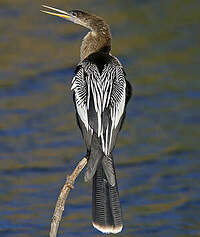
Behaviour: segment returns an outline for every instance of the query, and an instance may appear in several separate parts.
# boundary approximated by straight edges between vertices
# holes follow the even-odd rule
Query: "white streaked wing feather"
[[[109,64],[105,66],[101,74],[99,72],[95,64],[88,63],[84,63],[83,68],[81,68],[73,79],[71,89],[75,91],[75,96],[77,111],[87,130],[91,129],[88,123],[88,117],[89,103],[91,96],[93,97],[94,105],[95,110],[97,114],[98,125],[97,132],[102,141],[102,146],[103,152],[107,155],[109,155],[111,151],[111,145],[112,141],[113,131],[118,125],[121,118],[124,112],[126,95],[126,82],[124,74],[121,66]],[[111,124],[104,124],[104,129],[103,126],[102,115],[106,108],[110,109]],[[87,78],[84,78],[84,71],[88,74]],[[108,131],[110,128],[110,132]]]
[[[73,90],[75,93],[75,99],[77,111],[79,115],[87,130],[89,130],[88,117],[87,109],[88,111],[86,100],[87,102],[87,86],[86,81],[84,77],[84,70],[81,68],[77,73],[73,79],[72,81],[72,85],[71,90]]]

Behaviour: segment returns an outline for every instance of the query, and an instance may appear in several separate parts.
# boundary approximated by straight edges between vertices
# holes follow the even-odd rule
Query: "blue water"
[[[123,129],[120,134],[114,154],[124,220],[124,230],[117,236],[180,237],[200,236],[200,122],[200,92],[199,67],[200,57],[199,38],[200,5],[199,1],[183,1],[179,0],[159,1],[119,1],[60,1],[53,6],[62,9],[84,9],[104,17],[111,27],[113,38],[112,54],[117,56],[125,67],[128,79],[134,87],[133,97],[128,106],[127,116]],[[2,0],[0,4],[1,31],[0,46],[0,165],[0,237],[11,237],[48,236],[51,218],[58,195],[66,177],[73,169],[85,153],[85,147],[76,123],[70,88],[74,68],[79,61],[79,48],[81,39],[87,32],[83,28],[39,12],[41,2],[21,0],[17,3]],[[84,183],[82,173],[78,179],[67,203],[58,236],[99,236],[102,235],[91,226],[91,183]]]

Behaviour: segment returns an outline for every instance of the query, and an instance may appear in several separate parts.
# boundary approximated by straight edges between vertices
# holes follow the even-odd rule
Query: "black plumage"
[[[100,51],[89,56],[79,64],[75,72],[75,76],[73,82],[78,78],[78,81],[82,79],[85,83],[82,88],[85,92],[85,98],[88,98],[88,94],[90,94],[89,106],[87,110],[88,120],[88,125],[93,131],[87,130],[85,125],[80,116],[80,112],[76,111],[77,120],[83,136],[87,149],[88,164],[84,179],[87,181],[93,178],[92,212],[93,220],[93,224],[98,228],[104,227],[105,232],[117,232],[122,226],[122,218],[116,177],[112,154],[112,149],[113,151],[116,142],[117,136],[122,126],[125,116],[125,108],[131,96],[131,86],[125,78],[125,74],[119,61],[114,57],[107,53]],[[126,85],[125,92],[125,101],[123,113],[121,114],[117,127],[112,129],[112,136],[109,136],[108,142],[111,144],[108,155],[104,153],[102,147],[102,140],[100,136],[98,136],[98,115],[95,109],[93,93],[86,90],[88,87],[87,83],[90,76],[88,73],[94,73],[96,67],[100,75],[102,75],[103,70],[109,67],[115,71],[119,66]],[[114,89],[120,87],[119,82],[116,78],[116,73],[114,77],[109,78],[112,82],[113,87],[111,92],[110,99],[113,95],[113,102],[111,98],[108,104],[101,113],[102,131],[103,136],[105,139],[105,133],[107,126],[111,131],[111,122],[112,124],[111,111],[114,103],[120,100],[120,90]],[[74,102],[77,110],[77,98],[74,91]],[[80,94],[80,89],[76,92]],[[108,80],[107,76],[104,80]],[[81,74],[78,73],[82,70]],[[91,67],[91,70],[87,69]],[[104,85],[102,82],[102,88]],[[83,91],[81,94],[84,95]],[[79,87],[81,83],[79,82]]]

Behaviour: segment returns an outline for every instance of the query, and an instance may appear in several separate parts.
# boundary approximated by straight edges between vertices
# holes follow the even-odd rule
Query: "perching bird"
[[[118,134],[122,126],[125,116],[125,112],[126,106],[131,96],[131,87],[126,78],[124,70],[118,59],[110,54],[111,48],[111,35],[109,27],[101,17],[78,10],[74,10],[66,12],[58,9],[43,5],[43,6],[56,12],[43,11],[43,12],[63,18],[80,25],[84,26],[90,30],[88,34],[83,39],[80,51],[80,62],[76,68],[74,77],[72,81],[72,85],[73,97],[76,110],[77,123],[82,133],[87,149],[87,155],[88,162],[85,175],[85,181],[93,179],[92,204],[92,212],[93,226],[103,233],[119,233],[122,229],[123,225],[121,209],[116,177],[112,153],[115,145]]]

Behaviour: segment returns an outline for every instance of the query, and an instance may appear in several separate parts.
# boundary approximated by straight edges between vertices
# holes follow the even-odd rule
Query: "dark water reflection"
[[[119,236],[175,236],[179,237],[200,236],[200,165],[199,154],[200,142],[199,138],[200,132],[200,86],[199,73],[200,51],[199,42],[200,2],[195,0],[143,1],[65,1],[60,0],[55,2],[47,1],[42,3],[66,9],[82,8],[103,16],[111,26],[113,37],[113,54],[119,57],[126,68],[128,78],[135,87],[134,97],[128,107],[127,120],[121,133],[115,153],[121,198],[124,214],[125,228]],[[70,82],[73,75],[73,69],[79,58],[80,39],[86,33],[84,29],[49,16],[40,14],[41,1],[9,0],[1,0],[0,9],[0,145],[0,236],[11,237],[47,236],[50,220],[57,195],[63,183],[65,174],[71,171],[76,163],[84,153],[83,143],[75,122],[74,111],[70,89]],[[71,195],[58,236],[101,236],[91,226],[90,212],[91,184],[84,183],[81,175]]]

